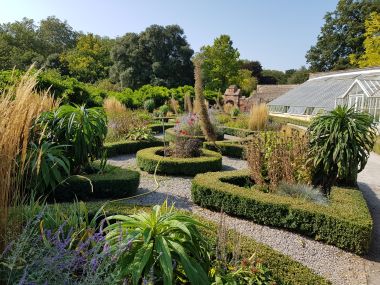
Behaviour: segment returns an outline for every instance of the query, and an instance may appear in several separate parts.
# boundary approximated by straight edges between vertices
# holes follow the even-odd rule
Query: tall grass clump
[[[248,124],[250,129],[254,131],[259,130],[263,130],[267,124],[268,122],[269,116],[269,112],[267,106],[263,103],[258,105],[253,105],[250,112],[250,116]]]
[[[103,107],[107,115],[107,116],[111,116],[116,115],[122,113],[126,111],[126,109],[125,105],[120,102],[120,101],[113,97],[109,97],[105,99],[103,103]]]
[[[8,209],[19,197],[26,182],[20,178],[27,172],[28,166],[28,158],[27,151],[31,135],[30,130],[35,120],[41,113],[52,109],[55,105],[53,98],[49,95],[49,91],[39,92],[35,89],[37,82],[36,78],[37,74],[31,75],[29,70],[16,85],[6,89],[0,95],[0,161],[0,250],[4,244],[8,215]]]
[[[205,136],[208,141],[216,141],[216,133],[208,114],[208,110],[205,103],[205,99],[203,93],[203,84],[201,72],[201,67],[202,61],[199,57],[194,59],[194,67],[195,89],[195,98],[196,98],[195,102],[198,113],[200,120],[202,130]]]
[[[186,94],[185,92],[184,99],[184,106],[185,112],[189,113],[193,113],[193,106],[190,93],[188,91]]]

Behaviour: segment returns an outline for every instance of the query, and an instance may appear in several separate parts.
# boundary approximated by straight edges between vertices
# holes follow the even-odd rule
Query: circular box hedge
[[[76,199],[85,201],[97,199],[113,199],[129,197],[134,195],[137,191],[140,181],[140,173],[137,171],[122,168],[110,165],[107,165],[103,173],[98,173],[72,176],[63,183],[57,187],[50,197],[58,202],[71,201]]]
[[[249,180],[249,170],[244,170],[235,171],[217,172],[197,175],[192,182],[192,198],[194,202],[202,207],[218,210],[222,210],[227,213],[249,219],[256,223],[288,229],[355,253],[362,254],[368,251],[371,239],[373,223],[366,203],[361,192],[352,188],[333,188],[330,197],[328,205],[322,205],[310,202],[303,199],[277,195],[273,193],[265,193],[256,189],[240,186]]]
[[[104,147],[107,153],[107,156],[110,157],[120,155],[132,154],[137,152],[139,150],[147,148],[159,146],[163,146],[164,142],[158,139],[155,139],[151,140],[139,140],[141,141],[124,140],[120,141],[111,143],[105,143]]]
[[[199,173],[201,173],[221,170],[222,166],[222,155],[216,152],[204,149],[202,149],[202,157],[186,158],[164,157],[163,154],[164,147],[154,147],[152,148],[144,149],[137,152],[137,164],[139,168],[150,173],[154,173],[157,166],[157,173],[160,173],[174,175],[178,175],[193,176]]]
[[[167,141],[175,141],[176,135],[174,128],[170,128],[165,130],[165,137]],[[197,139],[203,142],[207,140],[206,139],[205,136],[201,135],[201,136],[182,135],[181,134],[181,138]],[[224,134],[222,133],[217,133],[217,140],[223,140],[224,138]]]

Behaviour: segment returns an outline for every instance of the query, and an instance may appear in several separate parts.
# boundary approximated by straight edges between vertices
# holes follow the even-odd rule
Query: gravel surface
[[[259,225],[249,221],[227,215],[225,220],[228,227],[267,245],[289,256],[305,265],[321,275],[332,281],[333,284],[340,285],[361,285],[367,284],[365,266],[366,262],[363,258],[336,248],[287,231],[266,226]],[[156,191],[152,193],[138,198],[126,200],[126,203],[143,205],[160,204],[166,199],[170,202],[175,202],[176,207],[191,211],[203,217],[218,223],[220,214],[200,207],[194,204],[191,200],[191,177],[181,177],[155,176],[159,185],[158,189],[153,175],[142,172],[139,193],[148,192],[154,190]],[[134,169],[137,169],[135,155],[125,155],[112,158],[108,160],[111,164]],[[223,170],[243,169],[247,167],[246,161],[225,157],[223,157]]]

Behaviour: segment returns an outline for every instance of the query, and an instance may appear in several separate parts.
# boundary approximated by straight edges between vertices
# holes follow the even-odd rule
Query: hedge
[[[104,199],[121,198],[128,197],[134,195],[138,188],[140,180],[140,174],[139,172],[114,166],[107,165],[104,173],[100,173],[77,176],[72,176],[62,184],[56,188],[51,198],[58,202],[67,201],[72,201],[76,197],[80,200]]]
[[[155,147],[138,151],[136,156],[137,158],[137,164],[139,168],[150,173],[154,173],[157,166],[157,173],[161,173],[173,175],[178,175],[193,176],[197,174],[212,171],[219,171],[222,167],[222,155],[213,151],[202,149],[203,155],[199,157],[190,158],[186,158],[164,157],[159,154],[163,152],[163,147]]]
[[[210,173],[195,176],[192,186],[192,197],[193,201],[203,207],[219,210],[223,209],[224,212],[250,219],[257,223],[284,228],[309,236],[321,241],[358,254],[363,254],[367,252],[370,244],[373,223],[367,205],[360,191],[355,189],[333,188],[329,205],[320,205],[299,199],[266,193],[253,189],[249,189],[232,184],[231,182],[245,179],[247,181],[250,173],[246,170]]]
[[[247,258],[255,254],[259,258],[269,267],[278,284],[301,285],[327,285],[331,283],[321,276],[318,275],[310,269],[299,262],[292,259],[292,258],[277,251],[268,246],[258,242],[251,238],[245,236],[241,236],[239,241],[242,256]],[[105,210],[108,215],[118,214],[127,215],[135,214],[138,210],[151,211],[151,208],[145,206],[127,205],[121,202],[116,202],[111,204],[106,205]],[[197,217],[186,211],[182,211],[191,215],[200,221],[205,227],[203,230],[201,227],[201,231],[210,241],[210,247],[215,249],[218,229],[218,225],[198,216]],[[92,202],[87,204],[89,209],[93,212],[95,212],[104,204],[99,202]],[[239,234],[231,229],[228,236],[232,237],[234,235]]]
[[[169,141],[175,141],[176,135],[176,134],[173,128],[170,128],[165,131],[165,133],[166,139]],[[181,137],[185,138],[189,138],[198,139],[203,142],[207,140],[206,139],[205,136],[201,135],[202,136],[195,136],[185,135],[181,135]],[[223,140],[224,138],[224,134],[222,133],[217,133],[217,140]]]
[[[295,118],[278,116],[273,115],[269,115],[269,119],[280,124],[284,124],[285,125],[289,123],[292,124],[300,126],[307,127],[309,126],[311,122],[309,121],[304,120]]]
[[[245,155],[245,146],[243,145],[238,141],[216,141],[215,144],[212,142],[204,142],[203,145],[204,148],[209,150],[221,152],[220,153],[225,156],[244,159]]]
[[[128,140],[110,143],[106,143],[104,146],[107,152],[107,156],[110,157],[118,155],[132,154],[142,149],[159,146],[163,146],[164,145],[163,141],[157,139],[157,140],[135,141],[128,141]]]
[[[242,137],[244,138],[255,133],[256,132],[248,129],[234,128],[235,127],[220,126],[219,129],[223,134],[225,134],[233,136]]]
[[[163,125],[162,127],[162,123],[152,123],[151,125],[150,123],[148,127],[151,129],[153,133],[161,133],[163,129],[163,127],[164,127],[165,130],[171,128],[173,128],[175,125],[175,123],[164,123],[164,126]]]

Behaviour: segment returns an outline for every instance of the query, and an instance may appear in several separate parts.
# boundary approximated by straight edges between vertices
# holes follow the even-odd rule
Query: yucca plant
[[[376,131],[372,116],[366,113],[358,112],[353,109],[346,106],[338,106],[336,109],[326,114],[316,117],[312,122],[309,128],[310,138],[310,155],[315,169],[313,183],[316,185],[321,185],[324,193],[329,194],[331,187],[336,181],[338,177],[347,185],[356,186],[357,174],[364,169],[376,138]]]
[[[209,257],[206,248],[206,242],[200,233],[198,229],[202,224],[188,216],[175,211],[173,206],[169,207],[166,201],[161,205],[155,205],[151,213],[143,212],[129,216],[119,215],[108,217],[107,221],[117,221],[105,228],[106,238],[111,245],[111,249],[117,251],[121,245],[130,245],[119,258],[118,263],[118,271],[120,279],[131,278],[133,285],[140,284],[141,280],[151,280],[154,284],[162,282],[166,285],[173,284],[175,280],[188,280],[193,284],[209,284],[207,272],[209,267]]]
[[[44,134],[46,140],[52,141],[62,145],[68,145],[67,152],[70,157],[74,174],[79,173],[81,169],[88,166],[91,160],[103,157],[103,145],[107,132],[107,118],[102,108],[87,108],[84,106],[72,105],[63,105],[54,111],[43,114],[39,119],[38,124],[41,130]]]

